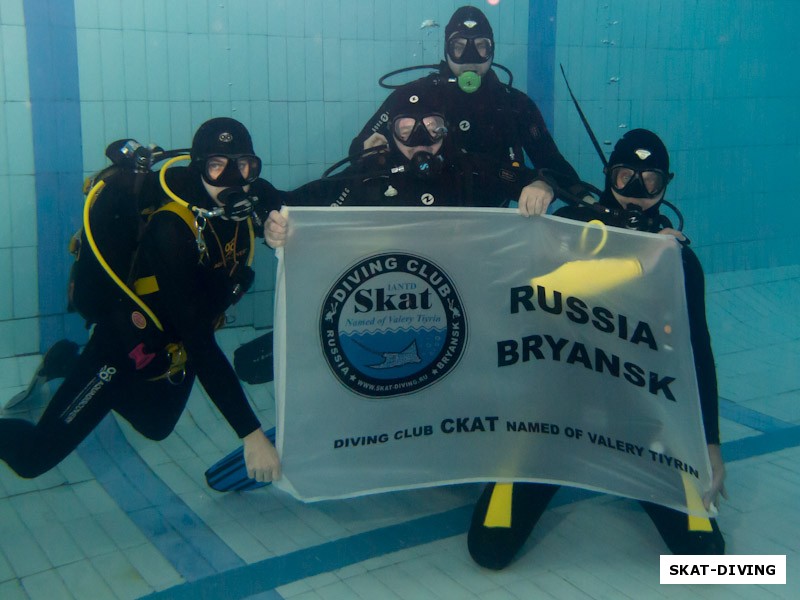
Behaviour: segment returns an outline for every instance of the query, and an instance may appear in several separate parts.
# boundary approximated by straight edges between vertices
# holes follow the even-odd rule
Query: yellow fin
[[[494,487],[483,523],[485,527],[495,528],[500,527],[507,528],[511,528],[512,498],[513,484],[509,483],[496,483]]]
[[[706,512],[701,498],[688,474],[681,472],[687,502],[687,506],[690,511],[701,512]],[[713,530],[709,517],[700,517],[692,515],[688,515],[689,531],[701,531],[710,532]]]

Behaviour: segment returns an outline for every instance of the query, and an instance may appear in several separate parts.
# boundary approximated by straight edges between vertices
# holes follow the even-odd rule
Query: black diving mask
[[[493,43],[491,39],[487,37],[465,38],[466,37],[455,36],[450,39],[447,44],[447,54],[454,64],[481,64],[493,59]]]
[[[673,176],[659,169],[647,169],[641,170],[632,168],[626,165],[617,165],[610,168],[609,181],[611,188],[622,196],[630,198],[646,198],[651,199],[662,193]]]
[[[446,122],[443,116],[433,113],[419,119],[415,117],[401,115],[395,118],[392,125],[393,134],[397,142],[407,147],[429,147],[443,140],[447,132]]]
[[[262,163],[258,157],[253,155],[236,155],[232,156],[220,155],[216,155],[207,157],[203,164],[202,175],[204,180],[209,184],[216,187],[240,187],[251,183],[257,179],[261,171]]]

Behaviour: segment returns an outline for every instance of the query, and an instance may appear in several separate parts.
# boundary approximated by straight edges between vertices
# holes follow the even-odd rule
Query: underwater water
[[[606,156],[623,132],[643,126],[660,134],[669,149],[674,178],[667,197],[683,212],[686,232],[707,273],[707,307],[720,384],[722,433],[730,497],[719,518],[731,554],[786,554],[789,586],[727,586],[731,597],[786,597],[798,585],[800,524],[794,500],[800,490],[799,326],[794,305],[800,274],[795,173],[800,155],[800,71],[794,68],[800,49],[794,26],[800,16],[800,3],[790,0],[496,0],[475,3],[491,21],[497,46],[495,60],[513,72],[513,84],[536,101],[561,152],[587,182],[603,185],[602,165],[566,90],[561,65]],[[66,310],[66,284],[72,260],[66,245],[81,223],[84,178],[106,166],[105,146],[125,137],[171,149],[188,147],[196,127],[213,116],[232,116],[247,125],[264,166],[262,175],[280,189],[299,187],[345,156],[350,142],[388,93],[377,80],[393,70],[442,60],[444,26],[462,2],[409,0],[125,0],[0,0],[0,405],[26,389],[44,351],[61,338],[86,341],[84,322]],[[475,567],[466,551],[465,533],[479,486],[466,485],[304,505],[266,489],[249,495],[217,495],[206,488],[202,472],[239,442],[198,385],[174,435],[159,444],[140,437],[122,420],[108,419],[59,467],[34,480],[24,480],[0,464],[0,598],[17,598],[354,598],[660,597],[657,556],[665,551],[643,512],[630,500],[561,491],[518,562],[499,574]],[[256,282],[218,337],[227,354],[273,325],[274,253],[261,246],[256,251]],[[272,384],[244,386],[264,425],[275,422]],[[705,597],[709,592],[686,586],[680,597]]]

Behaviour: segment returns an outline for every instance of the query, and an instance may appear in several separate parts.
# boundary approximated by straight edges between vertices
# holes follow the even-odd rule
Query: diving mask
[[[400,115],[394,119],[392,124],[393,134],[397,142],[407,147],[426,147],[433,146],[444,138],[447,132],[446,122],[443,116],[434,113],[420,118]]]
[[[260,159],[253,155],[239,155],[235,156],[215,155],[205,159],[202,172],[203,179],[209,184],[216,187],[226,187],[243,186],[253,182],[259,176],[262,164]]]
[[[493,44],[492,40],[486,37],[468,38],[457,36],[451,38],[447,44],[447,54],[454,64],[481,64],[493,58]]]
[[[617,165],[610,168],[609,181],[612,189],[622,196],[630,198],[654,198],[663,192],[672,176],[664,171],[654,169],[638,170],[625,165]]]

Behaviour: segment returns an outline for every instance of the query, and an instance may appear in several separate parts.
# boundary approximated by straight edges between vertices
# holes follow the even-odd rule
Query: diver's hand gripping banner
[[[288,242],[279,254],[275,338],[278,445],[285,477],[277,484],[302,500],[316,500],[462,482],[515,480],[556,482],[646,500],[703,515],[696,503],[710,484],[710,467],[705,443],[689,335],[679,246],[672,237],[623,231],[550,217],[523,218],[513,210],[303,208],[290,210]]]

